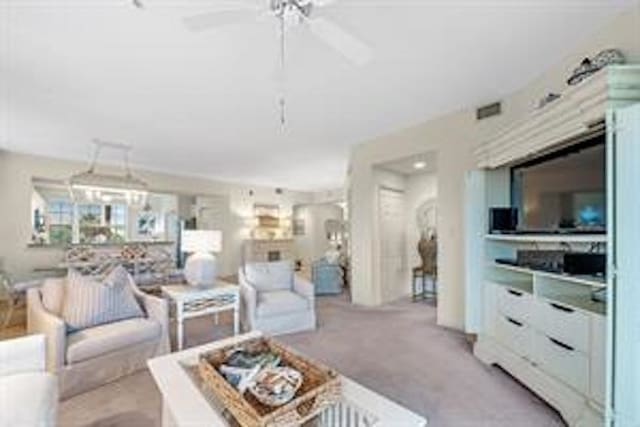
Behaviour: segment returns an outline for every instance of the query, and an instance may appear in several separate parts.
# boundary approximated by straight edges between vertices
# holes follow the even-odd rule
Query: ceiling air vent
[[[476,111],[476,120],[482,120],[494,116],[500,115],[502,110],[502,106],[501,102],[497,102],[480,107]]]

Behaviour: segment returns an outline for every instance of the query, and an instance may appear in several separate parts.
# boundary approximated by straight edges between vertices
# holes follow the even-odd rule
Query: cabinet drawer
[[[533,331],[529,326],[522,322],[499,313],[496,320],[496,333],[498,341],[518,355],[529,358],[533,349]]]
[[[541,299],[537,301],[534,306],[535,313],[533,322],[536,328],[546,335],[554,338],[576,349],[585,353],[589,353],[589,317],[585,314],[563,304],[548,300]]]
[[[585,394],[587,393],[589,370],[589,362],[587,356],[583,353],[558,339],[549,337],[543,334],[536,333],[535,338],[536,360],[543,370],[575,389],[579,392]]]
[[[504,315],[524,323],[529,323],[531,315],[532,307],[531,307],[533,299],[531,295],[523,291],[502,286],[497,286],[497,301],[498,311]]]

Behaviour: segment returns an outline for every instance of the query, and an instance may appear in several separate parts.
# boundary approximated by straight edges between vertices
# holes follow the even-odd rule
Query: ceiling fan
[[[363,66],[371,60],[373,55],[372,50],[369,46],[330,20],[318,15],[317,10],[338,2],[338,0],[232,0],[211,5],[214,10],[184,18],[183,22],[186,28],[194,32],[201,32],[230,26],[263,21],[271,17],[276,18],[279,25],[280,70],[278,90],[278,102],[280,110],[280,122],[284,127],[285,121],[285,36],[287,27],[298,25],[305,25],[320,40],[338,52],[354,65]],[[141,9],[145,7],[143,0],[131,0],[135,7]]]
[[[318,11],[337,2],[339,0],[237,0],[222,5],[216,10],[188,17],[184,19],[185,26],[192,31],[197,32],[205,31],[228,26],[264,20],[270,16],[277,18],[286,26],[301,25],[306,25],[316,37],[334,49],[355,65],[361,66],[372,60],[372,49],[360,40],[329,19],[318,15]]]
[[[275,17],[279,22],[280,59],[279,63],[280,71],[278,82],[278,102],[280,117],[280,124],[284,127],[286,120],[285,72],[285,36],[287,27],[295,25],[306,25],[316,37],[337,51],[354,64],[360,66],[364,65],[371,60],[372,54],[371,48],[331,21],[316,14],[314,9],[328,6],[338,0],[237,0],[236,2],[221,9],[185,18],[184,23],[186,27],[192,31],[197,32],[248,22],[262,21],[270,16]]]

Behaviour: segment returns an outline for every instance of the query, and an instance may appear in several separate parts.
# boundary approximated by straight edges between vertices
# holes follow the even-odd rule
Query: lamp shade
[[[182,252],[197,253],[220,252],[222,249],[222,232],[218,230],[185,230],[182,235],[181,248]]]

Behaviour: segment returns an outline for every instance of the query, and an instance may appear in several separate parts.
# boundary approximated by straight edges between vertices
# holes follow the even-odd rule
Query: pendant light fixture
[[[88,170],[72,175],[69,180],[69,189],[73,200],[77,203],[118,203],[136,206],[144,206],[147,200],[148,190],[147,184],[142,180],[133,176],[129,164],[129,154],[132,147],[126,144],[97,140],[91,141],[95,145],[93,157]],[[123,155],[123,164],[124,174],[120,175],[100,173],[96,172],[97,161],[104,148],[120,151]]]

